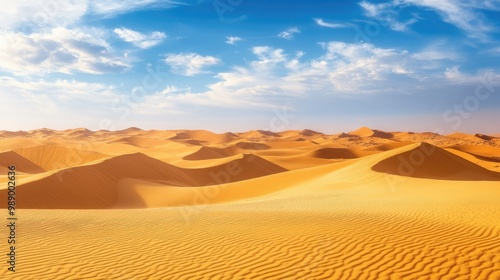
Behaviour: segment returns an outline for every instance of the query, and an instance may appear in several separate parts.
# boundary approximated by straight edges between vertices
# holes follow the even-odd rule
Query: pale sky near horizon
[[[115,130],[133,126],[145,129],[205,129],[217,132],[263,129],[276,131],[307,128],[329,133],[353,130],[361,126],[393,131],[415,131],[500,133],[500,29],[500,0],[473,1],[457,0],[380,0],[344,1],[322,0],[271,1],[259,0],[38,0],[0,1],[0,95],[0,130],[27,130],[44,127],[59,129],[85,127],[93,130],[106,129]]]

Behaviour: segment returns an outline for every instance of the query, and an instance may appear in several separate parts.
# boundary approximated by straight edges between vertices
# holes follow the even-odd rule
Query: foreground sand
[[[258,131],[239,134],[213,134],[201,131],[142,131],[133,129],[99,138],[86,130],[59,132],[45,131],[0,138],[3,150],[0,165],[6,167],[13,160],[22,171],[19,175],[18,201],[23,209],[19,210],[18,263],[16,274],[0,269],[0,279],[491,279],[500,279],[500,210],[499,141],[466,134],[443,136],[424,134],[388,133],[364,128],[345,135],[327,136],[310,131],[289,131],[275,135]],[[0,200],[5,202],[5,191],[0,189]],[[407,160],[415,163],[402,167],[401,162]],[[85,146],[89,137],[95,141]]]

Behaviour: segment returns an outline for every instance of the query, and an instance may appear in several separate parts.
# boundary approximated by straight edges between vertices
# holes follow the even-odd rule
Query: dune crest
[[[371,168],[375,171],[404,176],[420,178],[447,180],[482,181],[496,181],[500,180],[500,174],[481,167],[465,159],[451,153],[443,149],[427,143],[423,142],[418,147],[390,157],[381,161]]]

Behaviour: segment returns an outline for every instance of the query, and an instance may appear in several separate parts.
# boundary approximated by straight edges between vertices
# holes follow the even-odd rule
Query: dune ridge
[[[500,174],[481,167],[465,159],[451,153],[445,150],[424,142],[417,147],[394,156],[389,157],[385,159],[373,166],[373,170],[386,173],[397,175],[422,178],[450,180],[482,181],[480,180],[493,181],[500,180]]]

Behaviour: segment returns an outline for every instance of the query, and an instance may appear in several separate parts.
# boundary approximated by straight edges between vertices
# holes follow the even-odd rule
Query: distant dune
[[[359,129],[348,133],[348,135],[362,137],[369,137],[388,138],[393,138],[393,135],[390,133],[378,130],[373,130],[369,128],[365,127],[363,127]]]
[[[469,161],[435,146],[426,143],[422,143],[416,148],[405,151],[397,155],[387,158],[373,166],[373,170],[387,173],[397,175],[421,178],[448,180],[485,181],[500,181],[500,173],[493,172],[477,165]]]

